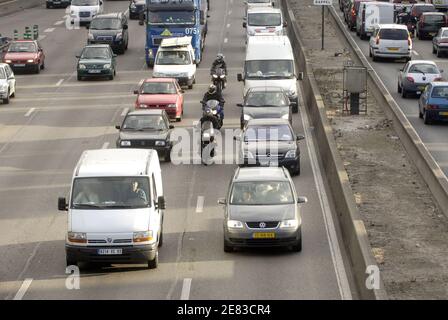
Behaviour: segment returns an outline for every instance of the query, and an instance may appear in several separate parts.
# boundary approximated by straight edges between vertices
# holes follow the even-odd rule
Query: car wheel
[[[110,75],[108,78],[109,80],[113,80],[114,78],[114,74]]]
[[[77,75],[77,81],[81,81],[82,79],[83,78],[79,75]]]
[[[233,252],[234,250],[234,248],[228,244],[228,243],[225,239],[224,242],[224,247],[223,245],[224,252],[229,253]]]
[[[427,125],[431,124],[431,121],[429,116],[427,112],[425,111],[427,110],[423,110],[423,120],[425,125]]]
[[[422,119],[423,119],[423,114],[420,110],[420,107],[419,110],[419,118]]]
[[[402,86],[401,93],[402,98],[407,98],[407,90],[403,87]]]
[[[154,258],[152,260],[148,260],[148,268],[151,269],[156,269],[158,266],[158,249],[156,249]]]
[[[292,246],[292,251],[295,252],[301,252],[302,250],[302,241],[301,236],[300,238],[296,244]]]
[[[193,84],[189,85],[188,84],[188,89],[193,89]]]
[[[10,94],[8,89],[8,93],[6,97],[6,98],[3,99],[3,103],[5,104],[9,104],[10,98]]]
[[[370,47],[369,52],[369,57],[372,57],[372,52]]]
[[[432,53],[435,54],[436,52],[435,46],[433,44],[432,49]]]
[[[16,88],[14,85],[14,91],[11,95],[10,97],[13,98],[15,98],[16,94]]]
[[[437,57],[441,57],[441,53],[439,49],[436,50],[436,55]]]
[[[301,172],[300,159],[300,157],[297,162],[297,169],[292,172],[292,175],[295,176],[300,176]]]
[[[377,61],[377,57],[372,53],[372,61]]]
[[[35,68],[35,73],[38,74],[39,74],[41,69],[39,63]]]
[[[400,86],[399,81],[397,84],[397,92],[400,93],[402,92],[402,88]]]
[[[171,162],[171,149],[168,151],[167,151],[164,157],[165,162]]]
[[[45,63],[43,62],[40,68],[42,70],[46,69],[45,68]]]
[[[158,247],[161,247],[163,244],[163,227],[160,232],[158,244]]]

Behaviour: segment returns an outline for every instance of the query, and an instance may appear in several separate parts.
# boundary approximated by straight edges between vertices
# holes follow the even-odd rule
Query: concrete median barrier
[[[34,7],[43,5],[45,4],[45,0],[0,0],[0,16],[3,16],[26,9]]]
[[[304,72],[304,78],[302,82],[304,94],[303,98],[313,126],[322,165],[329,185],[331,197],[338,217],[344,244],[348,251],[355,282],[360,298],[372,300],[388,299],[381,279],[379,283],[379,288],[367,288],[367,270],[377,267],[370,245],[364,223],[356,205],[354,197],[345,168],[336,146],[331,127],[327,119],[324,103],[315,79],[311,66],[307,61],[294,15],[291,11],[287,0],[282,0],[284,14],[288,24],[289,37],[295,54],[299,70]]]

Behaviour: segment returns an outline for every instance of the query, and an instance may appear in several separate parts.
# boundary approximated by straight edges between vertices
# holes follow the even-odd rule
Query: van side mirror
[[[237,81],[242,82],[240,81],[244,81],[243,78],[242,74],[240,73],[238,73],[237,76]]]
[[[118,131],[119,129],[120,131],[121,127],[120,125],[116,125],[115,127]]]
[[[243,22],[242,26],[244,27],[242,28],[246,28],[247,26],[247,22]]]
[[[298,80],[302,81],[304,78],[304,72],[299,72],[297,77],[297,81]]]
[[[301,135],[297,135],[296,137],[297,141],[300,141],[305,139],[305,136]]]
[[[226,205],[226,198],[219,198],[217,202],[219,205]]]
[[[68,211],[68,205],[66,200],[67,199],[63,197],[59,197],[58,200],[58,210],[61,211]]]
[[[166,209],[166,205],[165,198],[163,196],[159,196],[157,200],[156,207],[157,209],[161,209],[162,210]]]
[[[308,202],[308,201],[307,197],[299,196],[297,200],[297,203],[302,204],[304,204]]]
[[[236,106],[241,107],[243,107],[243,104],[239,103],[237,103]]]

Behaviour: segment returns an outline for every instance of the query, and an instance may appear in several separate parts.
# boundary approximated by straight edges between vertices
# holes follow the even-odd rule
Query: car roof
[[[377,26],[381,29],[399,29],[408,30],[406,25],[396,24],[380,24]]]
[[[412,5],[417,7],[421,6],[434,6],[433,4],[427,3],[416,3]]]
[[[283,167],[245,167],[241,168],[237,168],[232,182],[255,181],[267,181],[272,180],[289,181],[288,177]]]
[[[442,86],[448,86],[448,81],[433,81],[435,82],[431,82],[431,83],[433,87]]]
[[[434,61],[430,60],[411,60],[409,61],[410,65],[419,64],[429,64],[436,65],[436,63]]]
[[[144,83],[155,82],[159,82],[157,83],[164,82],[174,82],[177,80],[174,78],[148,78],[144,80]]]
[[[248,9],[248,14],[251,13],[281,13],[281,12],[280,8],[268,7],[252,7]]]
[[[289,122],[287,119],[277,118],[260,118],[258,119],[252,119],[248,121],[248,126],[253,125],[277,125],[288,124],[289,126]]]
[[[126,114],[129,115],[162,115],[166,113],[167,112],[163,109],[145,109],[143,110],[136,110],[130,111]]]
[[[36,40],[28,39],[20,39],[18,40],[13,40],[9,43],[22,42],[28,42],[37,43],[37,42]]]
[[[121,12],[117,12],[113,13],[110,13],[100,14],[94,17],[96,18],[93,19],[102,18],[121,18],[122,14]]]

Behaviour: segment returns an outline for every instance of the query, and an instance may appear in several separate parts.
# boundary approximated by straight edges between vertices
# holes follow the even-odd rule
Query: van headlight
[[[291,219],[293,220],[283,220],[280,225],[280,228],[283,229],[296,229],[299,225],[299,220],[295,219]]]
[[[86,233],[74,232],[68,232],[67,237],[69,242],[78,243],[87,243],[87,237]]]
[[[83,64],[79,64],[78,68],[81,69],[86,69],[86,66]]]
[[[120,143],[121,146],[127,147],[131,146],[131,141],[126,140],[122,140]]]
[[[297,153],[296,150],[291,150],[287,152],[285,156],[285,158],[295,158]]]
[[[153,234],[152,230],[148,230],[150,231],[134,232],[133,235],[133,242],[135,243],[144,242],[148,242],[153,240]]]
[[[227,227],[230,229],[242,229],[244,227],[242,222],[234,220],[228,220],[227,223]]]
[[[156,141],[155,144],[155,146],[165,146],[166,145],[166,141]]]
[[[111,68],[111,64],[104,64],[103,67],[105,69],[110,69]]]

